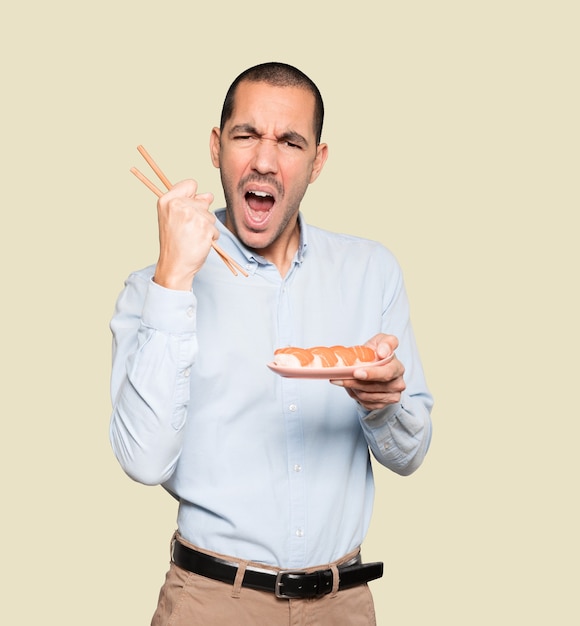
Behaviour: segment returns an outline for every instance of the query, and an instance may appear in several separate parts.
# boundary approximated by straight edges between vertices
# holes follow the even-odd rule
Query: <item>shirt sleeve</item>
[[[401,268],[389,251],[379,248],[379,263],[388,269],[385,273],[383,293],[382,332],[396,336],[400,342],[396,352],[405,369],[404,377],[406,389],[402,394],[400,403],[370,412],[359,405],[359,415],[362,427],[370,449],[379,463],[401,475],[410,475],[421,465],[429,448],[432,434],[431,412],[433,404],[433,398],[427,386],[422,365],[410,319],[410,309]]]
[[[429,411],[432,403],[429,397],[421,399],[411,399],[407,394],[403,394],[403,401],[398,404],[388,406],[383,409],[373,411],[362,417],[361,422],[364,433],[370,448],[377,461],[391,470],[403,476],[411,475],[422,463],[429,448],[431,437],[431,423]]]
[[[127,280],[118,300],[110,326],[113,334],[113,359],[111,381],[111,393],[113,408],[110,424],[110,441],[116,457],[127,474],[136,481],[146,484],[162,484],[172,475],[181,451],[190,393],[189,374],[197,350],[196,327],[196,301],[192,292],[169,290],[153,282],[152,271],[132,274]]]

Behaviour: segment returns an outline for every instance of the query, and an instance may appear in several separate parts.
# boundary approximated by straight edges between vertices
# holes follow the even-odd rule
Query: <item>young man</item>
[[[152,624],[257,625],[366,625],[376,623],[367,582],[382,574],[382,563],[362,564],[359,552],[370,521],[374,492],[369,449],[381,465],[406,476],[422,464],[430,442],[432,398],[426,385],[409,318],[409,309],[400,268],[391,254],[377,242],[332,233],[307,225],[298,209],[307,187],[320,175],[329,149],[320,141],[324,108],[318,89],[309,78],[292,66],[269,62],[249,69],[234,81],[225,99],[220,126],[211,130],[210,157],[220,171],[227,207],[211,214],[212,194],[198,194],[195,180],[180,182],[158,200],[160,251],[156,265],[130,275],[119,298],[111,327],[114,337],[111,440],[115,454],[129,477],[146,484],[161,485],[179,501],[178,529],[172,541],[172,560]],[[266,366],[280,346],[353,345],[366,343],[382,358],[396,350],[395,357],[385,364],[356,369],[351,379],[330,381],[280,377]],[[218,237],[220,246],[248,271],[248,277],[232,275],[211,246]]]

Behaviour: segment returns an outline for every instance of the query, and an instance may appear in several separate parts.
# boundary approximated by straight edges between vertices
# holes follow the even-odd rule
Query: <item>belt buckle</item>
[[[292,575],[303,575],[307,573],[303,570],[280,570],[276,576],[274,591],[277,598],[284,599],[293,599],[301,597],[300,595],[296,594],[291,594],[289,595],[282,590],[283,586],[284,588],[283,576]]]

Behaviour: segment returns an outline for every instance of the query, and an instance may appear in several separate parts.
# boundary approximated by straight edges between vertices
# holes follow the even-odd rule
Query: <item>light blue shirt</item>
[[[113,343],[111,443],[115,454],[127,474],[140,483],[163,486],[179,500],[178,530],[187,541],[212,551],[285,568],[297,568],[333,562],[361,544],[369,526],[375,491],[368,448],[382,465],[405,476],[420,466],[430,443],[432,398],[426,385],[409,318],[409,308],[401,271],[393,255],[378,242],[328,232],[306,224],[300,215],[301,241],[291,269],[283,279],[275,266],[242,245],[223,225],[224,210],[217,211],[221,247],[249,271],[249,277],[234,276],[213,251],[195,278],[191,292],[167,290],[152,281],[154,266],[132,273],[120,295],[111,324]],[[370,413],[350,398],[345,390],[326,381],[283,378],[266,367],[279,346],[360,345],[381,331],[399,337],[398,359],[404,364],[406,388],[401,403]]]

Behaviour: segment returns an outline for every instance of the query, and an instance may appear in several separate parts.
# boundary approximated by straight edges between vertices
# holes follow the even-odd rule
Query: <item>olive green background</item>
[[[143,143],[173,180],[192,176],[222,204],[218,173],[209,162],[208,139],[229,82],[249,64],[278,59],[299,66],[317,82],[328,106],[324,138],[330,146],[329,162],[302,205],[307,218],[316,225],[378,239],[392,249],[404,268],[414,324],[430,386],[436,398],[432,449],[420,471],[405,479],[378,468],[375,516],[364,550],[366,560],[385,560],[385,577],[373,584],[379,625],[578,625],[578,374],[578,251],[579,167],[578,3],[570,1],[441,1],[312,3],[165,1],[33,2],[0,9],[2,226],[2,430],[0,460],[4,486],[1,525],[3,624],[148,625],[167,566],[169,538],[175,526],[175,504],[162,490],[132,483],[118,467],[108,444],[110,343],[109,320],[125,275],[157,258],[155,199],[128,171],[144,164],[135,147]]]

